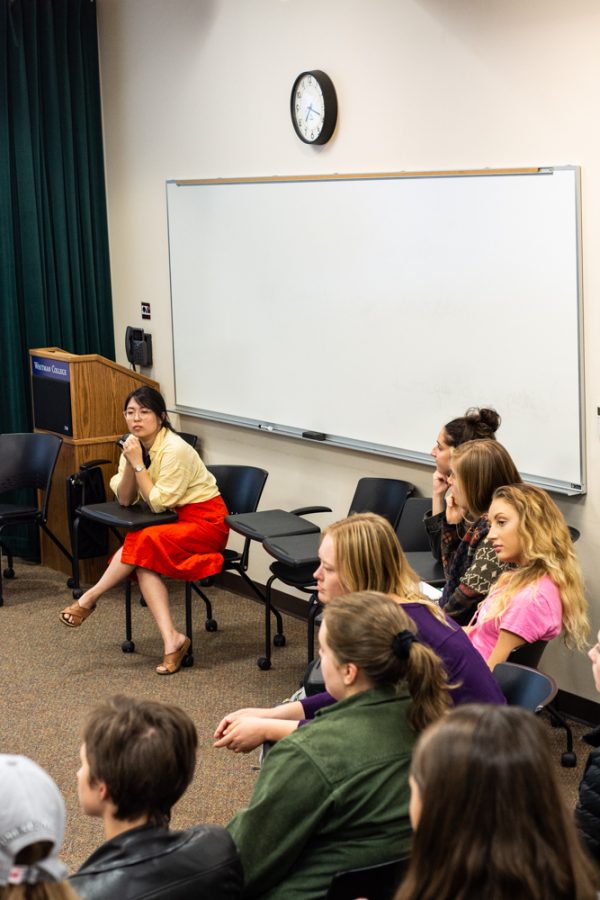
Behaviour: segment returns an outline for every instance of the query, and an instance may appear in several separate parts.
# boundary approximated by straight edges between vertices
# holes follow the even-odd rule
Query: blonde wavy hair
[[[332,524],[323,531],[322,537],[329,535],[334,542],[336,567],[338,578],[345,592],[372,591],[396,595],[399,601],[418,602],[427,607],[433,615],[446,625],[446,619],[440,608],[427,599],[420,591],[418,576],[407,561],[396,534],[387,519],[372,513],[357,513]]]
[[[501,487],[494,492],[492,500],[503,500],[514,509],[518,517],[518,531],[525,563],[517,568],[503,573],[494,587],[492,601],[481,621],[500,617],[517,593],[546,575],[550,578],[559,590],[562,605],[563,637],[565,644],[571,648],[584,649],[590,628],[587,616],[588,607],[582,573],[564,517],[554,502],[546,492],[532,485],[521,484]]]
[[[448,680],[442,661],[430,647],[418,640],[415,623],[395,600],[388,596],[374,591],[363,591],[335,598],[326,605],[324,616],[327,632],[327,643],[340,664],[354,663],[375,686],[389,685],[399,690],[406,684],[412,701],[408,715],[412,727],[418,732],[445,714],[451,705]],[[400,654],[394,649],[394,637],[410,632],[412,640]]]

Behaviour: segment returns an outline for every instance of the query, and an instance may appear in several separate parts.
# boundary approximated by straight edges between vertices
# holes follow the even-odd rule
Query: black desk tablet
[[[169,510],[159,513],[154,513],[145,505],[137,504],[126,507],[122,506],[116,501],[87,505],[77,509],[77,514],[83,517],[114,528],[122,528],[130,532],[154,525],[175,523],[179,518],[175,511]]]
[[[409,564],[415,571],[421,580],[435,587],[442,587],[445,583],[445,578],[442,565],[434,559],[430,551],[413,551],[405,554],[407,560]]]
[[[312,565],[316,568],[319,562],[318,552],[320,541],[320,533],[315,532],[299,535],[287,535],[268,538],[263,542],[263,548],[279,562],[292,567],[299,567]]]
[[[321,530],[317,526],[295,514],[279,509],[229,515],[224,518],[232,530],[253,540],[263,541],[267,538],[285,535],[293,535],[313,533],[317,533]]]

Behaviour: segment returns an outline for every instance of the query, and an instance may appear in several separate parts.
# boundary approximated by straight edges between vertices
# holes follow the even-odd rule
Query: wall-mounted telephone
[[[134,365],[138,364],[144,367],[148,367],[152,366],[152,339],[150,334],[146,334],[143,329],[129,326],[126,328],[125,343],[126,354],[128,361]]]

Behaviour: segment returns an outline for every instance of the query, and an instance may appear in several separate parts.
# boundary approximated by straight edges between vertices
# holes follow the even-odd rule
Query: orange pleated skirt
[[[172,524],[152,526],[127,534],[124,541],[121,558],[124,563],[151,570],[167,577],[186,580],[198,580],[221,572],[223,561],[222,551],[226,546],[229,530],[224,520],[228,512],[223,499],[219,496],[205,502],[186,505],[177,509],[178,521]]]

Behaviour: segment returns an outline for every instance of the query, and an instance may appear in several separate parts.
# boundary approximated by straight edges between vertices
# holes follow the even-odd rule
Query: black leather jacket
[[[589,755],[582,780],[579,789],[579,797],[575,813],[577,823],[588,850],[594,859],[598,862],[600,861],[600,749],[594,749]],[[582,738],[595,748],[600,748],[600,726]]]
[[[145,825],[125,832],[100,846],[69,880],[73,888],[83,900],[145,900],[149,898],[168,900],[236,900],[242,896],[243,880],[242,868],[236,848],[227,831],[219,826],[200,825],[181,832],[170,831],[164,828]]]

